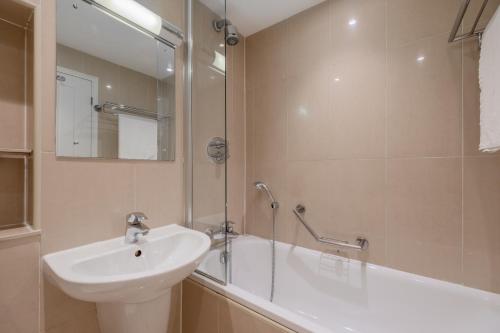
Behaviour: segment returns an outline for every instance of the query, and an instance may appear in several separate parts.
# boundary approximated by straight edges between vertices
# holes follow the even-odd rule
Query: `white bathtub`
[[[232,243],[232,282],[225,287],[196,273],[192,278],[210,288],[298,332],[319,332],[406,333],[500,333],[500,295],[382,267],[343,258],[278,242],[276,250],[276,278],[274,303],[269,302],[271,271],[270,241],[251,236],[241,236]],[[212,250],[198,269],[217,276],[223,276],[219,250]]]

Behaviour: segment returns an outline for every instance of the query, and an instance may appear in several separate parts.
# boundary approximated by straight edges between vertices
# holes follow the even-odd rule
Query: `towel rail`
[[[303,216],[306,210],[304,206],[299,204],[292,210],[298,219],[308,231],[315,239],[317,241],[321,243],[343,247],[361,251],[368,249],[369,243],[367,239],[359,236],[356,240],[356,244],[352,244],[347,241],[340,240],[329,238],[319,236],[305,220]]]
[[[484,29],[476,30],[480,19],[489,0],[484,0],[477,14],[473,24],[471,28],[468,32],[458,35],[458,31],[462,25],[465,15],[470,4],[471,0],[464,0],[460,8],[451,31],[448,41],[449,43],[460,41],[465,39],[477,37],[480,39]]]
[[[106,102],[101,105],[95,105],[94,110],[98,112],[108,113],[113,115],[122,114],[137,116],[151,119],[158,120],[170,117],[167,115],[163,115],[161,116],[156,113],[147,110],[129,106],[125,105],[122,105],[110,102]]]

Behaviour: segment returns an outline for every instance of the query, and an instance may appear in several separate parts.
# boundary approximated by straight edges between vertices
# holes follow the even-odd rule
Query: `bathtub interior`
[[[277,320],[299,331],[352,332],[468,332],[497,332],[500,325],[500,295],[490,293],[391,269],[283,243],[277,242],[276,261],[276,288],[273,303],[269,302],[271,274],[271,241],[253,236],[243,236],[231,242],[230,280],[226,288],[229,297],[236,296],[239,301],[245,302],[245,295],[252,300],[247,305]],[[219,260],[220,250],[211,251],[202,264],[204,271],[216,273],[223,268]],[[295,322],[290,324],[291,318],[298,318]]]

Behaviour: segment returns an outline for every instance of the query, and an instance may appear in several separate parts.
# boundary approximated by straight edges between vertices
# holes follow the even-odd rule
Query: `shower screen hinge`
[[[220,253],[220,260],[221,264],[226,264],[228,261],[230,255],[228,251],[225,250]]]

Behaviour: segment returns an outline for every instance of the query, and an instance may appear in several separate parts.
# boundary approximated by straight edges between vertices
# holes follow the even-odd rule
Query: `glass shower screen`
[[[225,63],[226,47],[224,29],[218,29],[216,22],[225,22],[225,1],[188,0],[188,33],[192,41],[189,48],[188,65],[191,69],[191,75],[188,75],[188,90],[190,87],[190,108],[188,104],[188,161],[188,178],[187,213],[188,225],[199,231],[207,233],[212,239],[212,249],[207,258],[197,271],[224,284],[227,280],[226,187],[226,75]]]

